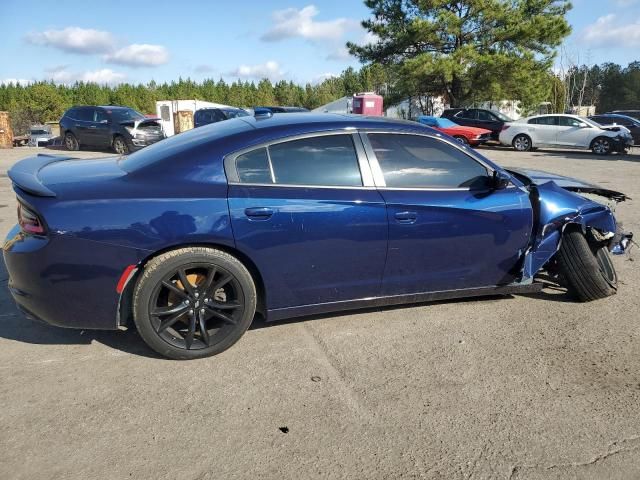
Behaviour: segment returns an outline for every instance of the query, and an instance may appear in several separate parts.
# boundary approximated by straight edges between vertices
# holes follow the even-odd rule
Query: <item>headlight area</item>
[[[27,206],[18,198],[18,209],[17,207],[18,222],[22,231],[27,234],[43,236],[46,235],[47,230],[44,222],[38,214],[34,210]]]

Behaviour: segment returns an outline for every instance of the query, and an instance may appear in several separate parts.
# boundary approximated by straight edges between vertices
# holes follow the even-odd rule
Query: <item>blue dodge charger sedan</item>
[[[607,202],[624,200],[624,194],[544,172],[508,171],[442,133],[416,123],[345,115],[303,113],[231,119],[177,135],[127,157],[87,160],[41,154],[18,162],[9,172],[17,196],[19,221],[3,245],[10,290],[18,306],[28,317],[59,326],[86,329],[112,329],[135,326],[148,345],[164,356],[181,360],[215,355],[237,342],[258,313],[269,321],[304,315],[366,307],[464,297],[538,292],[542,286],[534,277],[543,269],[559,275],[569,290],[582,302],[605,297],[616,292],[617,277],[608,252],[622,253],[631,236],[619,230]],[[594,194],[604,197],[604,202],[591,200]]]

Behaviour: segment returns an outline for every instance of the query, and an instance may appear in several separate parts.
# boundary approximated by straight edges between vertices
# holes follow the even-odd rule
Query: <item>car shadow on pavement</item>
[[[16,307],[7,286],[8,277],[3,258],[0,262],[0,337],[6,339],[29,344],[42,345],[88,345],[95,341],[115,349],[131,354],[154,358],[163,358],[147,347],[134,329],[124,330],[87,330],[69,329],[52,326],[26,318]]]

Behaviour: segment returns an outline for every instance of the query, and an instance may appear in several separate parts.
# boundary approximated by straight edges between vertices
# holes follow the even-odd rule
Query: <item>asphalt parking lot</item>
[[[217,357],[185,363],[157,358],[132,331],[100,332],[64,330],[32,323],[17,314],[6,288],[6,270],[0,269],[0,479],[96,479],[147,478],[159,479],[338,478],[363,479],[427,478],[467,479],[610,478],[640,478],[640,309],[638,249],[614,260],[621,281],[618,296],[587,304],[574,303],[561,288],[549,288],[534,296],[475,299],[360,311],[266,325],[258,322],[234,347]],[[506,166],[524,166],[582,178],[626,193],[634,199],[617,206],[617,218],[630,230],[640,234],[640,153],[599,158],[587,152],[540,151],[524,154],[505,149],[485,148],[482,153]],[[0,232],[4,236],[15,222],[15,200],[5,171],[17,160],[35,152],[35,148],[0,149]],[[101,156],[105,153],[77,152],[84,157]]]

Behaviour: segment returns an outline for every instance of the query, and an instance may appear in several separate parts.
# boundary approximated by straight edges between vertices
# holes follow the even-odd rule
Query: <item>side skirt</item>
[[[336,302],[267,310],[267,322],[289,318],[333,312],[394,305],[413,304],[452,299],[486,296],[539,293],[543,288],[543,283],[533,283],[525,284],[512,284],[508,285],[444,291],[381,297],[374,297]]]

